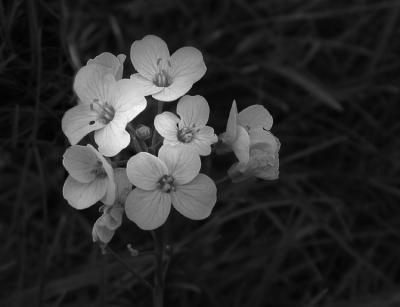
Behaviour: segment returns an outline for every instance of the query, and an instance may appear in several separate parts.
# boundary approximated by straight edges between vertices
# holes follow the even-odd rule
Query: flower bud
[[[137,129],[135,131],[136,136],[138,139],[145,140],[149,139],[151,136],[151,129],[147,126],[143,125],[139,125]]]

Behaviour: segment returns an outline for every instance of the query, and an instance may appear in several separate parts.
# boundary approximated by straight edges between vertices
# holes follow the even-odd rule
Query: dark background
[[[203,222],[194,222],[173,214],[168,221],[169,241],[174,250],[167,277],[166,306],[278,306],[369,307],[400,306],[400,176],[400,110],[399,106],[400,32],[400,1],[334,0],[285,1],[281,0],[157,1],[153,0],[91,1],[0,0],[0,243],[0,306],[151,306],[151,295],[110,255],[103,256],[91,237],[91,227],[99,215],[97,205],[82,212],[72,209],[62,197],[61,189],[66,175],[61,163],[62,155],[68,145],[61,131],[61,118],[64,112],[76,103],[72,88],[74,73],[89,59],[104,51],[127,54],[124,77],[134,72],[129,59],[130,44],[148,34],[156,34],[164,39],[172,52],[183,46],[192,45],[202,51],[208,69],[206,75],[191,89],[190,94],[202,94],[211,106],[211,124],[220,134],[224,129],[232,100],[237,99],[239,110],[256,103],[265,105],[274,117],[273,133],[282,141],[280,179],[272,182],[252,181],[236,185],[225,183],[219,186],[219,200],[211,217]],[[151,256],[146,253],[152,249],[151,236],[126,220],[111,243],[111,247],[132,267],[150,279],[153,265]],[[222,178],[233,160],[231,156],[213,157],[204,162],[213,179]],[[133,257],[126,247],[128,243],[143,253]]]

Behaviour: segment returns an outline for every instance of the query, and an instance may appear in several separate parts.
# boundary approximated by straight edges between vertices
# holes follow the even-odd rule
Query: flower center
[[[158,186],[161,191],[166,193],[170,193],[171,191],[175,191],[176,189],[174,185],[174,179],[172,176],[168,175],[164,175],[163,178],[162,176],[158,182]]]
[[[99,99],[93,99],[93,101],[90,105],[91,110],[97,112],[98,114],[98,119],[101,123],[106,124],[107,124],[111,121],[112,121],[115,115],[115,110],[113,106],[111,106],[107,101],[103,104],[99,103]],[[91,121],[90,124],[91,125],[95,123],[95,121]]]
[[[195,132],[193,128],[185,127],[180,129],[179,129],[177,134],[177,138],[180,142],[185,143],[190,143],[193,139],[195,135]]]
[[[97,161],[96,165],[95,166],[91,172],[97,177],[95,178],[103,178],[107,176],[107,174],[103,166],[103,163],[101,161]]]
[[[172,84],[172,78],[169,74],[168,71],[170,67],[171,69],[171,64],[169,60],[166,61],[167,65],[165,65],[165,60],[163,63],[163,59],[159,58],[157,60],[157,69],[158,71],[155,76],[153,80],[153,82],[156,86],[161,87],[167,87]]]

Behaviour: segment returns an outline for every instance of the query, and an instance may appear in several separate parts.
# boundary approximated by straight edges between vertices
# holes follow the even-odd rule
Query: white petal
[[[192,84],[196,82],[201,79],[204,75],[207,69],[204,62],[202,54],[199,50],[193,47],[183,47],[174,52],[171,57],[171,63],[172,65],[171,74],[174,80],[181,78],[188,81]]]
[[[94,64],[102,66],[106,69],[111,70],[114,76],[115,76],[116,80],[120,80],[122,78],[123,70],[123,64],[126,58],[127,57],[123,54],[118,55],[117,57],[111,53],[107,52],[104,52],[99,55],[94,58],[95,59],[91,59],[86,63],[89,64]]]
[[[170,212],[171,206],[171,198],[168,193],[164,193],[159,190],[148,191],[137,188],[129,193],[125,206],[125,210],[127,217],[143,230],[152,230],[164,224]]]
[[[103,216],[103,221],[104,223],[109,229],[114,230],[121,226],[122,222],[122,218],[124,210],[123,206],[118,205],[116,206],[107,207],[104,209]],[[121,205],[124,205],[125,201],[124,203]]]
[[[191,127],[195,126],[197,127],[201,127],[205,126],[209,118],[210,109],[208,104],[206,100],[202,96],[198,95],[194,96],[187,95],[182,97],[179,101],[177,105],[177,113],[181,119],[180,127]]]
[[[124,168],[115,168],[114,171],[114,178],[116,185],[116,198],[117,202],[124,204],[128,194],[132,189],[132,185],[127,176],[126,169]]]
[[[110,242],[115,232],[115,231],[109,228],[105,225],[103,215],[96,220],[96,221],[93,227],[92,232],[93,241],[95,242],[99,241],[106,244]]]
[[[238,118],[237,120],[238,115],[236,103],[235,99],[232,104],[229,116],[227,123],[226,132],[222,134],[221,135],[220,137],[223,143],[230,144],[235,141],[238,131]]]
[[[275,138],[271,132],[261,129],[263,128],[259,128],[257,129],[253,129],[249,131],[250,143],[251,147],[257,144],[263,144],[269,146],[271,151],[275,151],[277,150],[279,141]]]
[[[135,186],[144,190],[153,190],[157,189],[157,184],[161,177],[168,174],[168,169],[164,162],[155,156],[145,152],[141,152],[131,157],[128,161],[126,170],[129,181]]]
[[[70,176],[68,176],[64,184],[63,189],[63,196],[68,202],[71,206],[77,209],[84,209],[89,207],[93,205],[101,199],[105,195],[107,187],[108,182],[108,178],[99,178],[90,183],[82,183],[77,181]]]
[[[160,58],[164,62],[168,61],[170,57],[169,51],[166,43],[160,38],[154,35],[147,35],[141,40],[137,40],[132,44],[130,54],[132,63],[137,72],[147,79],[152,81],[158,71],[158,62]]]
[[[102,203],[108,206],[110,206],[114,204],[116,197],[116,185],[114,179],[115,178],[109,178],[105,195],[104,196],[101,200]]]
[[[115,109],[115,114],[114,118],[125,117],[128,122],[132,120],[146,108],[147,102],[140,88],[140,86],[135,80],[131,79],[120,79],[116,84],[115,88],[114,99],[111,103]]]
[[[130,142],[130,135],[125,129],[127,123],[126,119],[117,120],[115,117],[114,119],[101,129],[96,131],[94,135],[95,142],[98,146],[98,149],[104,156],[111,157],[116,155],[122,150],[128,146]]]
[[[94,152],[97,157],[97,159],[101,162],[104,169],[106,173],[108,178],[113,181],[114,179],[114,174],[113,169],[109,162],[105,159],[103,155],[90,144],[89,144],[85,146],[87,147]]]
[[[69,147],[66,151],[63,156],[63,165],[70,175],[76,180],[82,183],[89,183],[95,179],[96,175],[93,171],[97,169],[99,160],[98,160],[96,155],[91,149],[86,146],[75,145]]]
[[[189,80],[183,77],[176,77],[173,81],[171,85],[162,89],[161,91],[157,93],[151,96],[157,100],[167,102],[176,100],[177,99],[184,95],[190,90],[193,85],[193,83]]]
[[[176,191],[171,193],[172,203],[176,210],[186,217],[195,220],[199,220],[207,218],[211,213],[217,199],[217,190],[214,182],[207,176],[203,174],[199,174],[194,180],[187,184],[180,186],[178,186]]]
[[[146,96],[155,94],[163,90],[164,89],[163,87],[159,87],[154,84],[153,81],[145,78],[141,75],[139,73],[135,73],[130,76],[130,79],[134,80],[140,85],[143,95]]]
[[[259,128],[263,128],[267,130],[270,130],[273,124],[273,119],[271,115],[265,107],[261,105],[251,105],[243,110],[238,114],[238,118],[239,124],[245,127],[252,129]]]
[[[211,152],[211,144],[213,144],[217,142],[218,141],[218,137],[214,134],[214,129],[208,126],[206,126],[202,128],[195,134],[195,137],[190,144],[194,144],[192,145],[195,146],[195,150],[197,151],[199,155],[206,156],[210,154]]]
[[[191,47],[184,47],[177,50],[171,57],[172,68],[169,70],[172,80],[171,86],[166,87],[160,92],[152,95],[154,98],[161,101],[173,101],[186,94],[190,90],[194,83],[198,81],[206,72],[206,67],[201,52],[195,48]]]
[[[265,180],[274,180],[279,178],[279,158],[277,158],[273,164],[269,167],[265,167],[258,170],[256,170],[254,175],[258,178]]]
[[[95,98],[101,103],[107,102],[112,100],[116,81],[112,73],[106,74],[104,69],[105,68],[99,65],[86,65],[81,68],[78,72],[75,78],[74,82],[73,87],[78,97],[83,104],[88,104],[92,103]]]
[[[250,138],[248,133],[244,127],[238,125],[237,128],[237,135],[235,141],[231,144],[233,152],[234,152],[239,161],[243,163],[247,163],[249,161],[250,143]]]
[[[197,153],[198,155],[203,156],[207,156],[211,154],[211,147],[208,143],[197,140],[193,140],[191,143],[183,144],[181,145],[186,146],[188,146],[189,147]]]
[[[115,75],[115,79],[118,80],[122,79],[123,73],[123,65],[126,59],[126,55],[124,54],[119,54],[117,57],[120,63],[120,65]]]
[[[90,109],[90,105],[80,104],[68,110],[64,115],[62,119],[62,129],[64,133],[67,137],[70,143],[73,145],[77,144],[82,138],[91,132],[102,128],[105,125],[96,119],[98,119],[98,114]]]
[[[165,163],[168,169],[170,175],[174,178],[174,182],[179,185],[188,183],[199,173],[201,166],[201,161],[199,155],[195,152],[186,146],[177,146],[163,145],[160,149],[158,155],[161,160]]]
[[[160,114],[155,117],[154,122],[154,126],[158,133],[167,140],[174,142],[177,141],[177,137],[178,127],[179,118],[174,114],[170,112],[167,111]]]

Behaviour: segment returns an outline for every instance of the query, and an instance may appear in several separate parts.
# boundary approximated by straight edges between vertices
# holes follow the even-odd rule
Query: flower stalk
[[[154,242],[155,262],[154,282],[153,295],[153,307],[163,307],[164,303],[164,260],[163,262],[164,254],[164,244],[162,226],[158,230],[151,231],[153,238]]]

